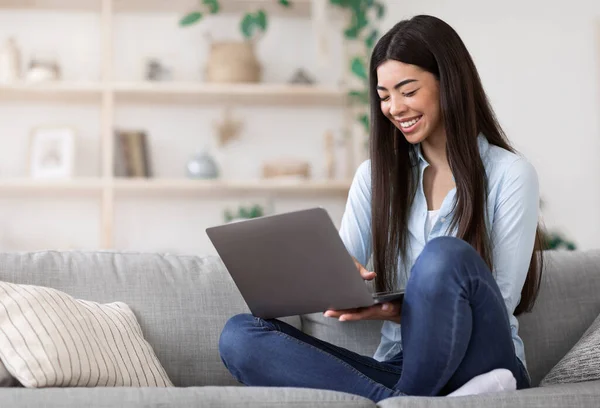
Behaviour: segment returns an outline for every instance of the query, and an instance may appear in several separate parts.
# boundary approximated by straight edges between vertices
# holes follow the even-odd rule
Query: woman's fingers
[[[359,309],[355,309],[335,310],[330,310],[332,309],[328,310],[324,313],[325,318],[326,317],[331,317],[338,318],[344,314],[353,313],[354,313]]]
[[[352,321],[372,319],[370,320],[390,320],[400,315],[400,308],[397,304],[389,302],[380,305],[376,305],[369,307],[357,309],[341,310],[329,310],[324,313],[324,316],[329,317],[337,318],[341,321]]]
[[[364,267],[360,267],[359,271],[361,275],[364,280],[372,280],[376,277],[376,273],[374,272],[367,271]]]
[[[377,273],[368,271],[360,262],[353,257],[354,262],[362,278],[366,280],[371,280],[375,278]]]

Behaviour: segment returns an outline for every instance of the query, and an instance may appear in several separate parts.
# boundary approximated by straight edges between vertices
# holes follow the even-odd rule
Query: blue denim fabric
[[[312,337],[277,319],[264,320],[248,314],[234,316],[227,322],[220,337],[219,350],[224,364],[238,381],[249,386],[278,386],[326,389],[361,395],[376,402],[393,396],[410,395],[430,396],[445,395],[457,389],[472,378],[497,368],[507,368],[516,377],[518,389],[529,388],[530,381],[526,370],[516,355],[505,305],[498,286],[486,264],[472,247],[464,241],[451,237],[441,237],[430,240],[413,266],[402,308],[402,351],[390,359],[381,362],[371,357],[363,356]]]

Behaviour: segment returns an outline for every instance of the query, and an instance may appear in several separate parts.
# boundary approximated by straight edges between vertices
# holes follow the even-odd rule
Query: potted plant
[[[377,25],[385,15],[386,10],[385,6],[381,1],[373,0],[327,0],[331,6],[344,10],[349,13],[349,23],[344,29],[344,38],[359,45],[359,51],[350,58],[349,68],[354,78],[358,80],[359,85],[350,89],[348,95],[351,106],[355,108],[356,119],[363,127],[367,135],[370,127],[368,109],[369,99],[367,67],[371,52],[380,35]],[[247,44],[239,47],[249,49],[258,38],[265,33],[268,28],[268,15],[264,9],[260,8],[254,11],[244,13],[240,21],[240,30]],[[183,16],[179,23],[183,28],[199,23],[205,15],[216,14],[220,12],[221,8],[220,0],[199,0],[199,7]],[[294,0],[273,0],[286,9],[294,6]]]

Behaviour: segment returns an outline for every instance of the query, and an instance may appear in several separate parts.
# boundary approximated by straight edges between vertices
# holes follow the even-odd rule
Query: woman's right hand
[[[383,320],[390,320],[399,323],[400,315],[401,305],[394,302],[387,302],[389,303],[380,304],[362,308],[343,310],[327,310],[323,316],[337,318],[341,321],[362,320],[368,319]],[[354,258],[353,259],[362,279],[370,281],[376,277],[376,273],[369,271]]]

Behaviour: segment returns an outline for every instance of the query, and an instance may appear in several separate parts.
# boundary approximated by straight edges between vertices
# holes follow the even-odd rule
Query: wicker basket
[[[261,66],[255,55],[255,43],[247,41],[213,41],[211,44],[209,57],[206,69],[206,81],[213,83],[225,83],[258,82],[261,80]]]

